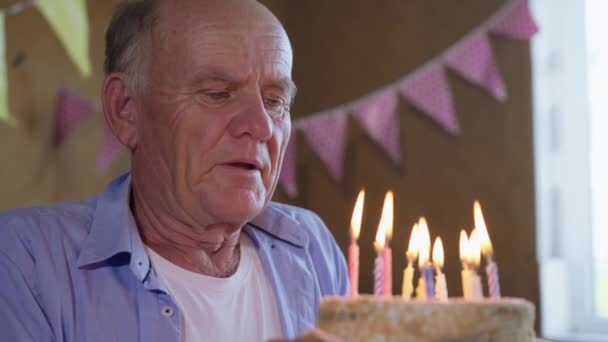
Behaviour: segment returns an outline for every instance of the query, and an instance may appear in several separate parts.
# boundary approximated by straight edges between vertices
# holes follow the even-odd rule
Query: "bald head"
[[[104,67],[106,75],[115,72],[125,73],[130,76],[132,90],[141,89],[144,83],[145,67],[148,61],[147,57],[153,53],[155,48],[154,43],[160,43],[166,46],[167,39],[180,34],[179,27],[185,27],[189,25],[203,25],[211,29],[221,26],[257,30],[273,31],[288,42],[288,37],[280,22],[269,9],[255,0],[126,0],[116,8],[109,26],[106,32],[106,57]]]

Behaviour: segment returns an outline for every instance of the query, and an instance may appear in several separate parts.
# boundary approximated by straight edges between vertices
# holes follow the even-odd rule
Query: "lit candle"
[[[385,223],[386,225],[385,245],[383,250],[384,274],[384,296],[392,296],[392,251],[390,247],[390,241],[392,240],[393,232],[394,203],[393,192],[389,190],[385,196],[382,216],[381,219],[386,217]]]
[[[350,296],[358,296],[359,264],[359,247],[357,243],[360,233],[365,192],[362,188],[357,197],[350,224],[351,242],[348,252],[349,279],[350,281]]]
[[[481,258],[481,250],[479,234],[476,228],[472,230],[469,240],[469,247],[471,270],[471,281],[472,299],[479,300],[483,298],[483,292],[481,284],[481,279],[477,272],[478,267],[479,269]]]
[[[493,248],[485,222],[479,201],[474,201],[474,214],[475,226],[479,233],[481,245],[481,253],[486,257],[486,265],[485,269],[487,278],[487,282],[490,298],[500,298],[501,296],[497,264],[493,261]]]
[[[390,259],[388,265],[385,259],[390,257],[390,249],[386,251],[387,232],[392,231],[393,213],[393,196],[391,191],[386,194],[381,217],[374,245],[377,255],[374,266],[374,295],[381,295],[390,296],[389,287],[386,283],[389,278],[390,268]]]
[[[435,298],[439,300],[446,301],[448,298],[447,284],[445,274],[443,274],[441,269],[444,264],[444,251],[442,241],[440,237],[436,237],[435,241],[433,245],[432,260],[435,267],[436,272],[435,283]]]
[[[425,218],[421,217],[418,224],[419,226],[418,236],[419,248],[419,267],[421,276],[420,277],[417,292],[418,297],[421,299],[434,299],[434,275],[432,263],[430,261],[430,235],[427,223]]]
[[[463,296],[465,300],[471,299],[471,272],[469,264],[469,240],[466,232],[463,228],[460,233],[459,250],[460,258],[462,266],[461,276],[462,282]]]
[[[418,229],[418,225],[415,223],[411,231],[406,257],[408,261],[407,266],[404,270],[402,289],[402,297],[405,299],[410,299],[413,291],[414,265],[415,260],[418,254],[418,246],[417,239]]]

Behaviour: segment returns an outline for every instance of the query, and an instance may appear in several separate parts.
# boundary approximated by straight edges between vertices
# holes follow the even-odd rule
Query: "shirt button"
[[[168,306],[164,306],[162,310],[162,315],[167,318],[171,318],[174,314],[174,311],[172,307]]]

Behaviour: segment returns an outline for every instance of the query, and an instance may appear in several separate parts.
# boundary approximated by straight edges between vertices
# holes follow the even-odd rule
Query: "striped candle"
[[[382,253],[378,253],[375,260],[374,271],[374,295],[379,296],[383,296],[384,286],[384,269],[383,271],[384,263]]]
[[[489,298],[500,298],[501,296],[499,280],[498,273],[497,265],[493,260],[489,260],[485,268],[487,277],[487,281],[489,292]]]

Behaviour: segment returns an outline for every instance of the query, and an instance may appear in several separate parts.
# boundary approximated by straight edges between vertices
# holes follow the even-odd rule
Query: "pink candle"
[[[383,265],[384,277],[384,290],[383,292],[384,296],[392,296],[392,251],[390,247],[386,245],[382,252],[383,254],[383,259],[384,267]]]
[[[379,295],[390,296],[392,292],[391,285],[392,281],[391,268],[391,251],[388,245],[388,242],[392,236],[393,214],[393,193],[389,190],[385,196],[382,212],[374,245],[377,255],[375,262],[374,273],[374,294]]]
[[[478,232],[480,242],[481,252],[486,258],[487,264],[485,268],[486,272],[488,289],[490,298],[501,298],[497,264],[493,260],[493,248],[486,225],[482,210],[479,201],[474,201],[474,216],[476,229]]]
[[[356,240],[353,239],[349,247],[348,258],[349,273],[350,287],[350,296],[357,296],[358,294],[359,265],[359,248],[357,244]]]
[[[385,282],[384,275],[384,268],[383,253],[379,252],[375,260],[374,269],[374,295],[378,296],[382,296],[385,289],[384,280]]]
[[[362,188],[359,193],[354,207],[350,225],[351,239],[351,243],[349,247],[348,258],[350,289],[350,296],[358,296],[359,264],[359,248],[357,244],[357,240],[360,233],[365,192]]]

